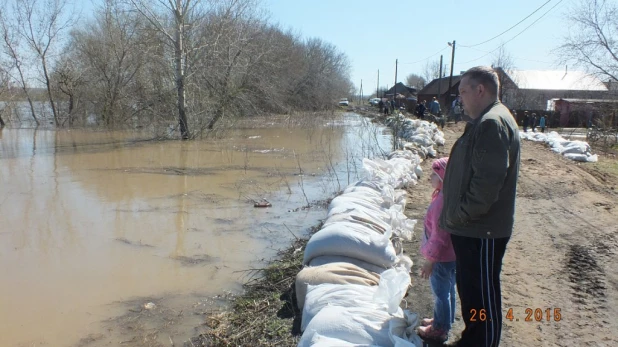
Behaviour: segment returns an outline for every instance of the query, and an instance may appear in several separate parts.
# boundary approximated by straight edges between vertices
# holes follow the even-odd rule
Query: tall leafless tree
[[[427,81],[425,78],[417,74],[413,73],[410,73],[406,78],[406,82],[407,86],[414,87],[418,89],[418,90],[422,89],[426,85]]]
[[[512,82],[508,78],[508,72],[513,70],[515,68],[514,61],[512,56],[506,49],[503,43],[494,54],[493,59],[491,65],[497,72],[500,84],[499,95],[499,99],[502,100],[503,99],[504,91],[507,89],[515,88]]]
[[[423,74],[422,76],[425,80],[428,84],[429,83],[435,79],[441,77],[440,74],[440,59],[432,61],[427,61],[424,66],[423,70]]]
[[[201,20],[200,6],[207,1],[193,0],[159,0],[155,1],[143,0],[129,0],[137,10],[141,14],[148,20],[159,33],[163,35],[167,44],[172,47],[177,95],[178,119],[182,139],[189,139],[190,135],[187,121],[186,102],[186,67],[187,55],[190,49],[186,46],[185,41],[186,37],[192,29],[198,27]],[[171,16],[171,22],[168,20]]]
[[[26,76],[28,64],[26,56],[20,49],[22,43],[17,26],[12,17],[7,19],[6,5],[3,10],[0,10],[0,27],[2,38],[2,44],[3,52],[6,58],[6,63],[7,67],[5,70],[10,75],[16,71],[17,75],[13,79],[19,83],[28,103],[32,118],[38,126],[40,123],[35,111],[34,105],[30,91],[30,85]]]
[[[61,39],[61,35],[68,30],[73,21],[67,10],[67,0],[14,0],[14,10],[18,26],[18,32],[28,47],[35,55],[40,65],[43,76],[43,81],[46,87],[48,97],[56,125],[60,125],[56,105],[52,91],[52,85],[50,77],[50,61],[54,52],[56,45]]]
[[[585,68],[589,71],[615,83],[618,82],[618,3],[614,0],[580,0],[569,10],[567,18],[569,23],[570,33],[564,39],[564,43],[556,49],[563,63],[570,62]]]

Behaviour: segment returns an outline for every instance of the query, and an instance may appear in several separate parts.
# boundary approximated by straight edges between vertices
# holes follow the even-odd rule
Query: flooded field
[[[179,345],[199,331],[203,313],[216,305],[218,296],[238,292],[251,273],[247,270],[260,268],[295,237],[304,235],[326,213],[321,202],[360,176],[362,157],[374,157],[390,150],[390,136],[387,130],[368,123],[356,114],[347,114],[337,119],[318,120],[313,126],[289,127],[275,122],[265,127],[233,130],[217,140],[153,142],[138,133],[79,130],[2,129],[0,137],[0,346],[54,346]],[[254,208],[254,203],[265,198],[272,204],[272,208]]]

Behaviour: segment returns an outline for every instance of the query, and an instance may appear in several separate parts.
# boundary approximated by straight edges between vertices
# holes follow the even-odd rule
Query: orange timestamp
[[[524,311],[525,318],[522,317],[523,321],[530,322],[536,321],[537,322],[547,321],[548,322],[553,321],[557,322],[562,320],[561,312],[561,308],[547,308],[543,309],[539,308],[526,308]],[[474,322],[479,321],[484,322],[492,319],[488,319],[486,309],[470,309],[471,316],[470,321]],[[515,316],[513,308],[509,308],[506,313],[505,318],[511,321],[520,321],[520,318]]]

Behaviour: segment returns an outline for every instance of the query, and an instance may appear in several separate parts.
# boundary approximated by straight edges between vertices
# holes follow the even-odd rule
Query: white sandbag
[[[307,292],[302,312],[301,325],[301,331],[305,331],[306,327],[319,312],[319,311],[328,306],[352,307],[386,311],[381,302],[375,302],[374,299],[378,286],[368,286],[353,284],[322,284],[317,286],[309,285],[307,288]]]
[[[392,204],[396,203],[397,199],[401,194],[396,192],[392,187],[388,185],[384,185],[384,187],[379,191],[369,187],[361,186],[348,186],[343,192],[344,196],[345,195],[353,193],[365,195],[374,199],[381,198],[385,204]]]
[[[520,137],[523,139],[540,142],[544,142],[551,147],[551,150],[562,155],[568,159],[583,162],[596,162],[598,159],[597,155],[591,155],[591,149],[588,143],[584,141],[574,140],[572,141],[562,138],[557,132],[553,131],[548,134],[540,133],[520,132]]]
[[[313,258],[308,265],[311,267],[315,267],[335,263],[348,263],[357,266],[370,272],[380,274],[388,268],[382,267],[357,259],[344,256],[330,255],[326,256],[321,256]],[[401,258],[406,256],[400,255],[402,256],[398,256],[398,260],[396,266],[400,265],[404,268],[408,265],[407,261],[409,259]]]
[[[419,134],[417,135],[412,136],[408,139],[408,141],[417,143],[422,146],[426,146],[424,147],[430,146],[434,144],[433,140],[426,135],[424,134]]]
[[[571,160],[582,162],[596,162],[598,161],[598,157],[595,153],[595,156],[588,153],[579,154],[581,153],[567,153],[563,155],[565,156],[565,157]]]
[[[359,220],[358,221],[366,220],[383,228],[387,229],[384,224],[389,225],[392,230],[393,235],[410,241],[413,235],[413,230],[417,222],[416,220],[408,219],[402,211],[401,205],[394,205],[387,209],[375,207],[364,206],[356,204],[339,204],[329,210],[327,219],[323,225],[329,224],[333,221],[341,221],[347,219],[343,217],[334,218],[332,221],[330,219],[334,216],[339,215],[352,216],[348,218]]]
[[[413,265],[413,260],[412,262],[411,258],[406,255],[402,254],[398,255],[398,260],[394,266],[397,267],[401,267],[407,271],[409,274],[411,271],[411,269]]]
[[[359,308],[348,308],[336,306],[327,306],[321,310],[311,321],[308,325],[298,345],[299,346],[311,346],[311,340],[316,333],[326,337],[338,339],[352,343],[360,344],[384,346],[394,346],[394,336],[396,336],[407,339],[406,332],[408,324],[405,318],[393,316],[384,311]]]
[[[374,208],[378,209],[382,209],[382,205],[385,201],[381,197],[373,198],[368,195],[358,194],[354,194],[350,193],[337,196],[331,201],[328,208],[330,209],[335,208],[338,206],[346,206],[357,205],[368,208],[372,209]]]
[[[409,219],[403,214],[401,205],[394,205],[387,209],[376,207],[365,206],[349,203],[351,204],[339,204],[329,210],[327,219],[324,223],[324,227],[332,222],[353,219],[360,221],[366,220],[373,224],[378,224],[381,228],[388,229],[384,224],[389,225],[394,236],[400,237],[405,240],[411,240],[413,233],[413,229],[418,221]],[[343,217],[341,216],[334,218],[333,217],[338,215],[349,216],[351,217]]]
[[[440,146],[444,146],[445,145],[445,141],[444,137],[437,135],[433,138],[435,144]]]
[[[297,275],[295,281],[295,289],[298,309],[303,308],[307,292],[308,285],[317,285],[329,283],[332,284],[355,284],[367,286],[378,286],[380,275],[377,273],[369,271],[350,263],[339,262],[341,263],[331,263],[319,266],[311,267],[304,267]]]
[[[359,211],[384,221],[390,223],[390,219],[391,215],[387,212],[394,207],[400,207],[395,205],[388,209],[384,209],[377,206],[366,206],[355,204],[347,203],[349,204],[338,204],[329,208],[327,215],[329,217],[336,214],[347,213],[354,211]]]
[[[315,257],[327,255],[340,255],[362,260],[369,263],[383,267],[390,267],[394,265],[397,260],[397,255],[390,239],[392,231],[388,230],[383,236],[370,229],[359,225],[348,223],[334,223],[326,226],[312,236],[307,244],[304,254],[303,263],[307,264]]]
[[[386,309],[386,311],[392,314],[397,314],[400,309],[400,305],[411,283],[409,272],[401,268],[393,268],[385,271],[380,274],[380,281],[377,289],[374,293],[373,301],[377,304]]]
[[[394,315],[403,316],[401,311],[400,304],[406,293],[411,282],[409,274],[405,269],[399,268],[385,270],[380,274],[379,286],[369,286],[350,284],[323,284],[315,286],[308,285],[303,309],[302,318],[301,331],[305,331],[305,328],[317,313],[327,305],[336,306],[362,308],[382,310]]]
[[[371,217],[370,215],[362,216],[357,213],[343,213],[329,216],[324,222],[322,227],[335,223],[345,222],[357,224],[370,228],[383,235],[388,229],[392,229],[391,225],[383,220],[375,218],[364,218],[367,217]]]
[[[309,346],[316,347],[335,347],[333,346],[342,347],[381,347],[376,345],[360,344],[351,343],[340,339],[332,338],[321,335],[317,333],[313,333]]]

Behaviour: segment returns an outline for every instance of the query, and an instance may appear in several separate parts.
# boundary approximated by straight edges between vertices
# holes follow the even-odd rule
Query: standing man
[[[441,110],[439,102],[438,102],[436,97],[433,97],[433,98],[429,105],[429,112],[434,115],[437,116],[440,114]]]
[[[462,106],[461,97],[459,94],[453,101],[451,107],[451,109],[453,112],[456,125],[458,121],[462,120],[462,116],[463,110]]]
[[[491,67],[473,67],[464,73],[459,88],[465,114],[471,119],[466,126],[464,133],[453,146],[444,179],[444,204],[440,219],[440,226],[450,234],[456,257],[456,281],[465,327],[457,346],[498,346],[500,341],[502,320],[500,278],[503,257],[512,232],[514,221],[516,190],[520,159],[520,141],[517,123],[509,111],[498,99],[499,77]]]
[[[417,114],[417,115],[422,121],[424,118],[424,114],[426,110],[425,101],[424,99],[422,102],[417,105],[417,110],[416,108]]]

